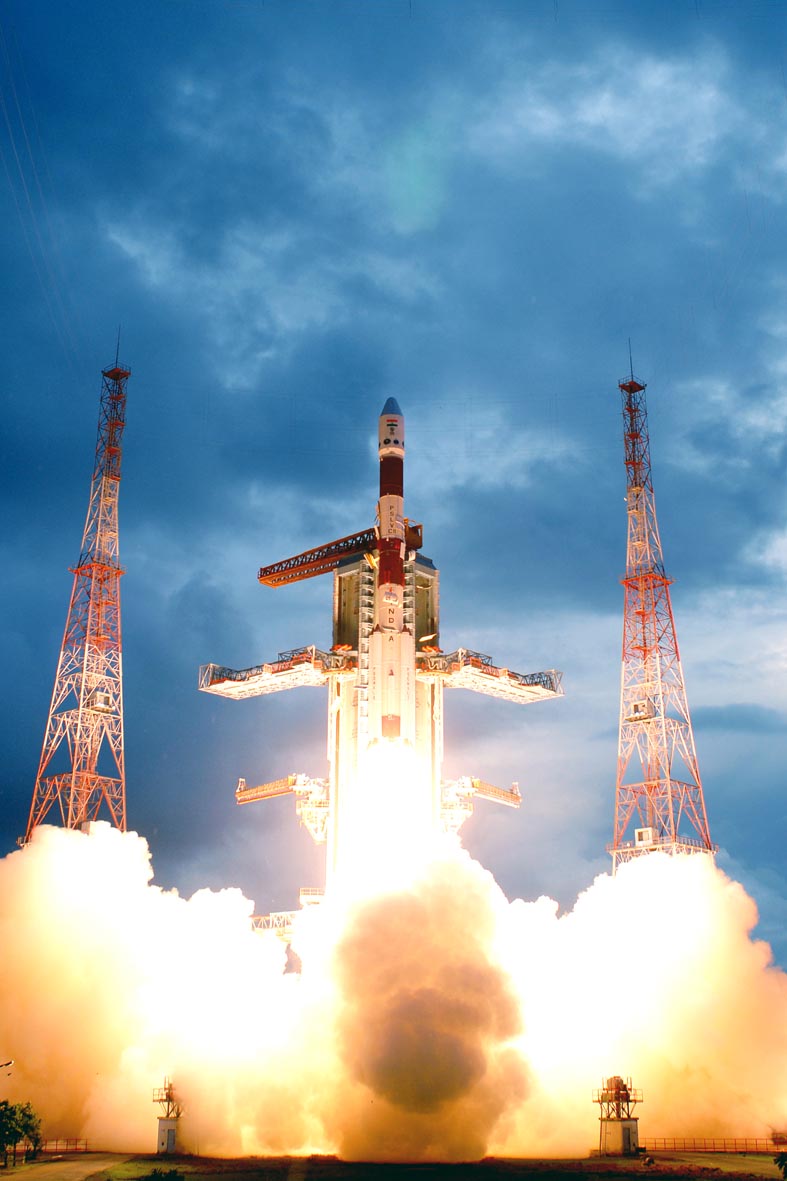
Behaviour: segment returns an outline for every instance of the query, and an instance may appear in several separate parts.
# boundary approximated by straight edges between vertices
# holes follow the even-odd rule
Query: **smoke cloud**
[[[335,950],[340,1003],[336,1022],[343,1059],[353,1080],[366,1088],[358,1107],[343,1109],[339,1124],[342,1153],[368,1159],[470,1159],[484,1155],[491,1132],[506,1109],[526,1096],[526,1066],[510,1044],[521,1028],[521,1016],[512,983],[493,948],[497,911],[507,904],[491,877],[460,853],[434,862],[413,889],[370,901],[354,912]]]
[[[757,917],[753,901],[704,856],[670,858],[652,853],[597,879],[566,915],[550,899],[508,902],[490,875],[452,842],[441,844],[408,884],[348,902],[335,899],[300,915],[294,941],[304,967],[300,975],[285,972],[285,952],[275,936],[250,930],[251,903],[238,890],[200,891],[188,899],[154,885],[149,852],[144,839],[97,823],[88,834],[41,826],[27,847],[0,860],[0,1054],[16,1061],[5,1090],[10,1101],[31,1100],[44,1118],[46,1135],[86,1136],[95,1147],[151,1152],[157,1138],[152,1089],[171,1077],[184,1107],[181,1130],[185,1148],[207,1154],[336,1152],[350,1159],[459,1160],[484,1156],[586,1153],[597,1139],[598,1124],[590,1093],[609,1074],[629,1075],[643,1091],[642,1135],[764,1135],[787,1126],[787,976],[772,963],[768,946],[751,938]]]

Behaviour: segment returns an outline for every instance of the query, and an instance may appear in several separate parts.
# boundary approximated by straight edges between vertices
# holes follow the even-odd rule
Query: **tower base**
[[[629,1156],[636,1155],[639,1149],[638,1132],[638,1118],[607,1119],[601,1118],[600,1122],[599,1155],[618,1155]]]
[[[178,1129],[178,1118],[158,1117],[158,1131],[157,1154],[172,1154],[179,1151],[178,1139],[177,1135]]]

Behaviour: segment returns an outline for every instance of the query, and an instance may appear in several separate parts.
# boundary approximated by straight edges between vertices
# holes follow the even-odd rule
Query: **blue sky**
[[[465,840],[512,897],[547,893],[566,905],[607,866],[613,812],[626,518],[619,392],[631,337],[636,375],[646,382],[658,513],[711,828],[723,865],[759,902],[762,933],[787,962],[784,769],[787,752],[787,497],[784,486],[787,389],[787,11],[782,4],[684,0],[651,4],[518,0],[159,0],[128,5],[0,0],[0,145],[2,480],[2,652],[4,675],[0,839],[7,852],[25,827],[90,483],[100,383],[122,323],[121,357],[131,367],[120,507],[129,820],[151,843],[158,882],[183,890],[237,883],[265,910],[291,907],[299,885],[319,883],[322,864],[287,800],[238,810],[232,795],[238,774],[258,783],[293,770],[325,773],[325,693],[311,690],[236,704],[196,693],[197,666],[208,659],[243,668],[298,644],[330,642],[331,579],[275,591],[257,586],[258,566],[370,525],[375,511],[375,419],[388,395],[399,400],[408,422],[407,514],[424,523],[425,551],[441,570],[442,646],[468,645],[517,670],[563,669],[566,699],[523,709],[462,693],[446,694],[446,772],[521,784],[521,813],[480,805]]]

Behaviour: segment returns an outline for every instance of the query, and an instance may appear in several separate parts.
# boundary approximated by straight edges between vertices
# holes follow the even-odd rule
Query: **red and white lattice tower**
[[[45,820],[56,805],[62,825],[72,829],[97,818],[103,803],[110,822],[123,831],[126,827],[120,608],[119,581],[123,572],[119,564],[118,529],[118,497],[121,472],[121,443],[125,420],[126,386],[130,370],[116,363],[103,371],[96,455],[88,510],[78,565],[72,569],[74,581],[29,818],[23,842],[28,842],[34,828]]]
[[[620,862],[655,850],[671,853],[716,852],[711,843],[670,598],[670,580],[665,574],[652,484],[645,387],[632,375],[618,384],[622,394],[627,485],[628,538],[625,589],[620,714],[614,834],[611,852],[614,870]]]

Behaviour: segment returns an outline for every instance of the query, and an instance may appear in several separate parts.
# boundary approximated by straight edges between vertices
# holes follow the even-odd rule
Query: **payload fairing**
[[[311,646],[280,653],[276,661],[239,671],[210,663],[201,668],[199,686],[203,691],[240,699],[304,685],[328,685],[328,777],[321,780],[298,774],[250,789],[241,779],[235,794],[239,803],[294,793],[299,817],[318,841],[327,841],[326,881],[341,875],[358,850],[380,842],[392,813],[369,807],[387,770],[396,767],[397,814],[404,815],[409,841],[444,827],[454,832],[471,813],[476,796],[518,807],[520,800],[518,787],[498,788],[470,776],[443,784],[441,776],[443,749],[443,688],[464,688],[521,703],[561,696],[561,674],[553,670],[525,675],[495,666],[489,657],[465,648],[445,654],[439,646],[439,572],[421,552],[422,529],[404,516],[405,423],[396,399],[388,398],[378,421],[379,491],[376,525],[372,528],[262,568],[259,581],[276,587],[333,570],[333,642],[329,652]]]

